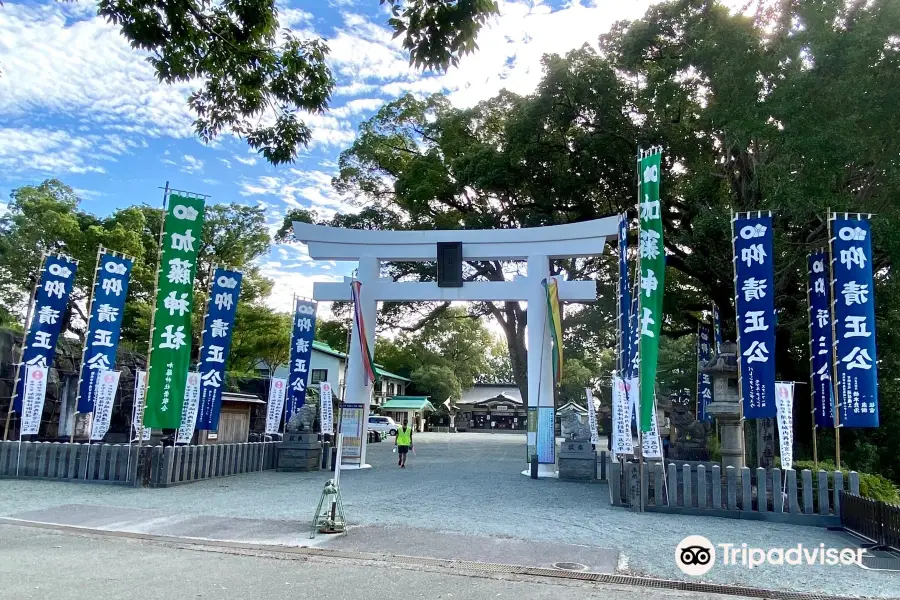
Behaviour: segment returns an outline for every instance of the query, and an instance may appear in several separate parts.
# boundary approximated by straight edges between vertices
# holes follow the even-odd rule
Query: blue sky
[[[280,224],[284,211],[296,207],[313,208],[322,216],[356,210],[354,199],[339,196],[330,186],[339,153],[352,143],[359,123],[372,115],[382,103],[404,94],[446,93],[454,104],[467,107],[504,89],[529,94],[541,77],[540,58],[546,52],[560,53],[595,41],[616,20],[641,16],[651,0],[501,0],[501,13],[479,37],[480,50],[447,74],[415,71],[384,23],[388,16],[375,0],[281,0],[280,23],[301,35],[326,37],[331,51],[329,60],[338,82],[329,113],[311,116],[306,120],[313,130],[313,142],[294,165],[272,167],[256,156],[241,140],[227,133],[208,146],[193,137],[192,116],[185,102],[192,85],[167,86],[159,84],[142,54],[131,49],[115,29],[96,16],[95,2],[6,2],[0,11],[0,212],[12,189],[55,176],[79,191],[83,209],[103,216],[132,203],[161,204],[161,188],[168,180],[173,187],[211,195],[211,202],[264,205],[273,230]],[[311,295],[313,281],[329,281],[347,274],[354,265],[311,262],[303,246],[276,244],[260,262],[263,272],[277,282],[269,304],[287,310],[292,294]]]

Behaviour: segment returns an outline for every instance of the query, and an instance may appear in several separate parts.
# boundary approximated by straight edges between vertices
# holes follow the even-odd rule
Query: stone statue
[[[307,402],[293,415],[286,425],[285,429],[286,433],[313,433],[313,424],[317,415],[317,404]]]
[[[565,411],[560,417],[560,421],[561,429],[567,440],[591,440],[591,434],[589,426],[581,422],[577,414],[573,411]]]
[[[706,443],[710,428],[710,423],[706,421],[700,422],[696,421],[693,411],[681,404],[674,404],[672,410],[670,421],[676,432],[676,439],[670,452],[670,457],[674,459],[687,460],[697,460],[706,455]]]

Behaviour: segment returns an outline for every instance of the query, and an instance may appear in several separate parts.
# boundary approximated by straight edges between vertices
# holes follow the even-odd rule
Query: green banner
[[[641,431],[648,433],[651,429],[658,358],[659,342],[662,320],[662,307],[665,273],[665,254],[663,242],[663,228],[660,195],[661,163],[661,151],[657,149],[641,155],[639,162],[640,187],[638,203],[640,228],[639,235],[639,284],[638,325],[640,329],[639,357],[640,361],[639,379],[640,423]]]
[[[191,314],[193,306],[193,288],[204,215],[204,199],[187,197],[171,194],[168,199],[168,207],[166,211],[153,324],[144,423],[145,427],[176,429],[180,427],[187,375],[191,356]]]

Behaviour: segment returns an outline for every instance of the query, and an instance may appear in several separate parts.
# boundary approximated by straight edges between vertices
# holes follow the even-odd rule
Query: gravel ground
[[[421,434],[416,436],[416,455],[410,455],[407,469],[399,469],[390,443],[369,445],[369,461],[375,468],[342,473],[342,495],[351,524],[403,526],[462,533],[591,545],[619,550],[630,572],[686,580],[674,563],[674,548],[686,535],[702,535],[714,542],[762,548],[806,546],[853,547],[847,536],[817,528],[737,520],[658,514],[640,514],[610,506],[606,485],[530,479],[520,474],[525,466],[524,438],[514,434]],[[266,519],[310,519],[328,474],[288,474],[265,472],[159,490],[124,489],[110,486],[8,480],[0,483],[0,512],[4,515],[67,504],[86,504],[157,509],[180,514],[198,514]],[[900,597],[900,573],[867,571],[858,567],[798,566],[765,566],[752,569],[718,564],[702,579],[718,583],[734,583],[789,590],[837,594]]]

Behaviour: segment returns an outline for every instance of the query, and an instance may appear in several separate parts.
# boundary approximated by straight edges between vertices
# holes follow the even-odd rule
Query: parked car
[[[390,417],[373,415],[369,417],[368,429],[388,434],[392,436],[396,435],[399,428],[396,422]]]

